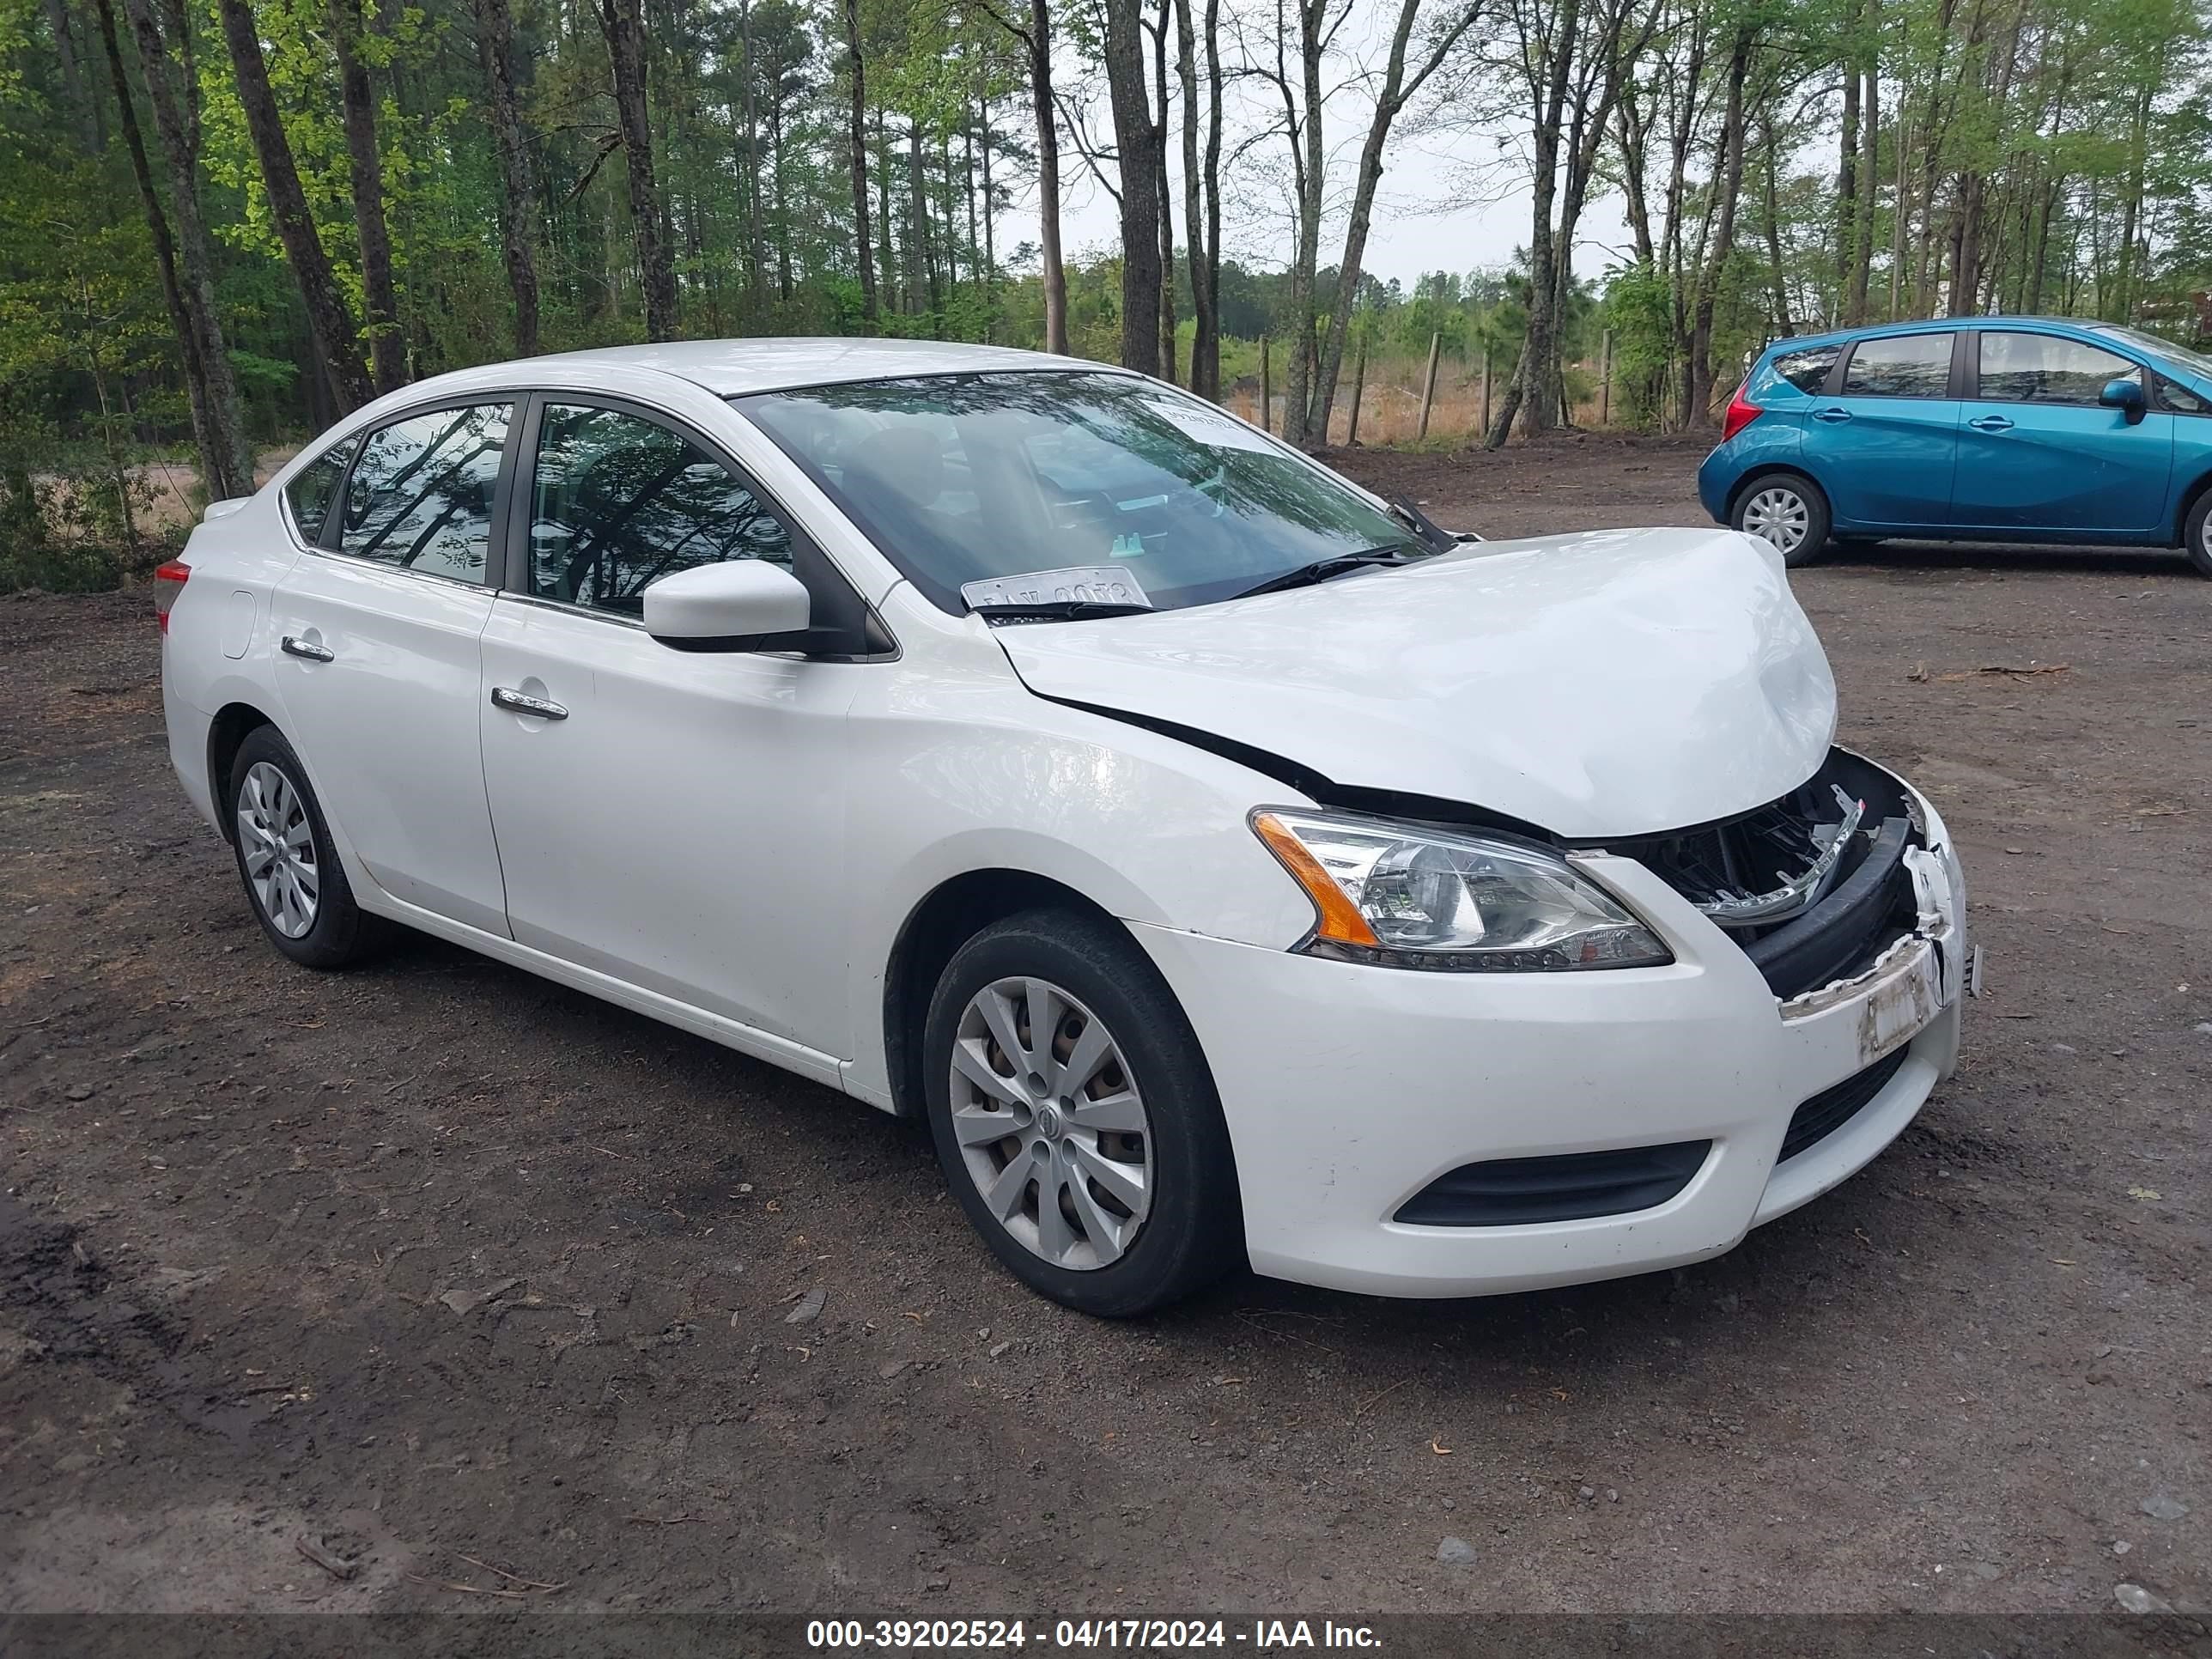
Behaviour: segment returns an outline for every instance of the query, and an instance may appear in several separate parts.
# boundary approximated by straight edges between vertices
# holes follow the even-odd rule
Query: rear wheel
[[[2192,506],[2185,523],[2183,546],[2191,563],[2199,574],[2212,579],[2212,490],[2208,490],[2199,495]]]
[[[250,903],[271,945],[291,960],[314,968],[335,968],[359,960],[382,941],[382,926],[356,905],[321,811],[296,755],[274,727],[264,726],[246,735],[230,768],[228,806],[238,869]]]
[[[964,1212],[1001,1263],[1032,1288],[1070,1307],[1106,1317],[1144,1314],[1191,1294],[1243,1258],[1233,1161],[1213,1083],[1186,1017],[1154,968],[1133,943],[1105,922],[1065,911],[1027,912],[987,928],[957,951],[941,976],[928,1013],[925,1037],[930,1127],[940,1164]]]
[[[1832,520],[1828,503],[1817,485],[1796,473],[1778,472],[1759,476],[1744,487],[1734,500],[1729,518],[1731,527],[1767,541],[1779,551],[1786,565],[1795,568],[1815,562],[1828,544]]]

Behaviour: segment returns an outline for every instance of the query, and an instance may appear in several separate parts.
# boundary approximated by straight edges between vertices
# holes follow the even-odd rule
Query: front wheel
[[[2208,490],[2198,496],[2187,516],[2183,541],[2184,549],[2192,566],[2200,575],[2212,578],[2212,490]]]
[[[928,1118],[939,1163],[965,1214],[1001,1263],[1031,1288],[1072,1308],[1105,1317],[1143,1315],[1193,1293],[1242,1258],[1240,1216],[1233,1159],[1213,1081],[1187,1018],[1153,965],[1110,924],[1065,911],[1036,910],[986,928],[957,952],[939,979],[925,1030]]]
[[[1741,489],[1731,507],[1730,527],[1765,540],[1776,548],[1789,568],[1801,568],[1814,562],[1826,548],[1831,532],[1832,518],[1828,503],[1817,485],[1797,473],[1782,472],[1763,475]]]

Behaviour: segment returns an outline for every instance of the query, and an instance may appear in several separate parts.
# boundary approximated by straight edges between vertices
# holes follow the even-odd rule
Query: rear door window
[[[512,404],[496,404],[433,410],[409,416],[370,434],[348,481],[338,550],[347,555],[472,583],[487,582],[493,501],[512,415]]]
[[[1856,343],[1840,388],[1844,396],[1940,398],[1948,396],[1954,337],[1949,331],[1863,340]]]

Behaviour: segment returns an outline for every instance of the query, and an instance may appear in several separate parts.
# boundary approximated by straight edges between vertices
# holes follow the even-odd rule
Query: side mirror
[[[2142,421],[2146,411],[2146,399],[2143,386],[2134,378],[2116,378],[2107,382],[2100,392],[2099,404],[2120,409],[2130,424]]]
[[[661,577],[643,592],[643,621],[647,634],[672,648],[696,651],[744,652],[801,648],[810,623],[811,599],[804,585],[786,568],[757,559],[742,559],[703,565]]]

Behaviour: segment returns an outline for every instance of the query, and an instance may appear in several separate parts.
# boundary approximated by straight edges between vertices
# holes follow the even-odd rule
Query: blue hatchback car
[[[1699,498],[1717,520],[1770,540],[1793,567],[1812,562],[1831,544],[1889,538],[2180,545],[2202,574],[2212,569],[2212,358],[2126,327],[2038,318],[1993,317],[1912,322],[1776,342],[1762,354],[1729,406],[1721,441],[1699,469]]]

